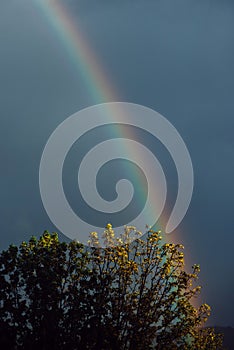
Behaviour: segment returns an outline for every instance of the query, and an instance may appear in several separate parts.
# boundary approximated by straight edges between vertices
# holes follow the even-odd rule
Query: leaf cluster
[[[134,227],[126,227],[121,238],[116,238],[112,226],[108,224],[103,235],[106,247],[100,248],[98,234],[92,231],[88,248],[76,241],[68,243],[60,242],[57,234],[50,234],[46,231],[38,240],[34,237],[17,247],[12,245],[0,254],[0,347],[7,349],[83,349],[123,350],[158,349],[221,349],[221,341],[219,336],[215,335],[212,329],[202,328],[210,313],[209,305],[203,304],[197,310],[190,301],[201,291],[199,286],[193,287],[199,272],[199,265],[194,265],[191,273],[187,273],[184,268],[183,246],[176,244],[163,244],[160,233],[149,229],[143,239]],[[138,236],[135,240],[131,240],[131,233]]]

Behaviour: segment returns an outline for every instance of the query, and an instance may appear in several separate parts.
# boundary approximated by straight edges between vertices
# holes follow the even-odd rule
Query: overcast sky
[[[194,165],[195,184],[193,197],[188,213],[178,229],[186,251],[190,263],[201,263],[200,283],[203,287],[202,297],[212,308],[211,324],[234,326],[234,261],[233,257],[234,235],[234,199],[233,194],[234,162],[234,5],[232,0],[133,0],[111,1],[61,0],[72,12],[73,16],[88,39],[89,45],[98,56],[111,83],[118,92],[118,100],[137,103],[152,108],[162,114],[177,128],[187,145]],[[0,118],[1,200],[0,204],[1,222],[0,249],[4,249],[12,242],[16,244],[34,234],[40,235],[45,229],[52,231],[57,230],[46,214],[40,196],[38,182],[38,172],[42,151],[47,140],[55,128],[70,115],[81,109],[103,101],[93,99],[82,79],[82,73],[77,70],[59,36],[33,0],[1,0],[0,5]],[[164,161],[170,173],[168,177],[173,193],[173,171],[169,161]],[[71,183],[66,186],[71,191]]]

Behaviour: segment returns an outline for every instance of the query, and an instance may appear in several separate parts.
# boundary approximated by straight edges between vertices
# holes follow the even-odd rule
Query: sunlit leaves
[[[144,236],[133,227],[125,227],[121,236],[116,238],[112,224],[107,224],[102,237],[105,241],[106,248],[100,248],[98,235],[95,231],[90,234],[89,247],[84,247],[81,243],[74,241],[69,243],[59,242],[58,235],[46,232],[37,240],[34,236],[27,242],[23,242],[19,247],[11,246],[0,254],[0,341],[2,348],[11,349],[103,349],[113,350],[132,349],[137,350],[144,349],[219,349],[220,339],[211,329],[202,328],[210,313],[210,308],[206,303],[195,309],[191,301],[200,291],[200,287],[194,284],[200,270],[199,265],[193,265],[191,273],[186,272],[184,266],[183,245],[162,242],[161,234],[150,229]]]

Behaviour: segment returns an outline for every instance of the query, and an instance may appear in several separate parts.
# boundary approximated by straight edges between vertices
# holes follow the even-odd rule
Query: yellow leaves
[[[142,234],[141,232],[136,229],[136,227],[132,226],[125,226],[124,228],[124,232],[120,237],[116,237],[115,232],[111,223],[108,223],[106,226],[104,231],[101,237],[102,237],[104,245],[107,248],[119,246],[128,245],[133,241],[136,239],[139,240],[139,236],[143,235]],[[87,242],[89,246],[94,246],[98,247],[99,245],[99,238],[97,232],[91,232],[90,234],[90,238]]]
[[[161,231],[156,231],[158,232],[152,232],[151,237],[155,238],[159,238],[159,233],[160,235]]]
[[[198,286],[194,288],[193,291],[195,293],[200,293],[201,289],[201,286]]]
[[[137,266],[136,262],[135,262],[132,260],[128,260],[126,263],[127,266],[131,269],[137,272],[138,270],[138,266]]]
[[[120,245],[124,244],[123,240],[121,238],[117,238],[116,241],[119,245]]]
[[[105,229],[102,235],[103,240],[104,238],[104,243],[106,247],[110,247],[116,245],[121,244],[119,241],[117,244],[115,237],[115,233],[112,227],[112,224],[108,223],[106,226],[106,231]]]
[[[145,264],[149,264],[150,262],[150,258],[149,257],[145,257],[143,260],[144,265]]]
[[[121,273],[123,273],[127,275],[131,275],[133,272],[138,273],[138,266],[136,262],[132,260],[126,260],[124,261],[119,261],[119,266],[121,270]]]
[[[181,252],[178,254],[178,262],[182,264],[184,264],[184,254],[185,253]]]
[[[113,271],[110,273],[117,273],[125,281],[131,281],[135,279],[140,282],[145,275],[150,283],[160,281],[159,288],[170,285],[172,289],[168,289],[168,300],[176,300],[182,311],[191,316],[198,325],[205,321],[208,316],[210,311],[208,305],[204,304],[199,311],[192,307],[189,300],[200,292],[200,286],[193,288],[193,281],[196,279],[200,269],[199,265],[193,265],[192,273],[186,273],[184,269],[184,253],[180,250],[185,249],[183,245],[171,243],[161,243],[162,237],[160,233],[152,230],[148,231],[146,239],[136,238],[138,232],[134,226],[125,226],[123,234],[119,237],[116,237],[112,225],[109,223],[104,231],[103,236],[106,247],[105,254],[102,256],[102,250],[98,251],[97,256],[103,257],[98,262],[99,266],[104,266],[106,257],[113,265]],[[90,240],[93,245],[98,243],[98,234],[95,232],[90,232]],[[152,278],[154,271],[159,275]],[[135,238],[133,243],[131,237],[132,233]],[[122,282],[126,284],[131,282]],[[169,293],[177,293],[175,295]]]
[[[117,255],[120,257],[127,258],[128,256],[127,252],[123,249],[117,251]]]
[[[134,255],[136,255],[136,257],[141,256],[143,254],[140,252],[138,252]]]
[[[211,308],[208,304],[205,303],[201,305],[200,310],[201,312],[205,313],[210,312]]]
[[[181,249],[184,249],[184,246],[181,244],[177,244],[176,246]]]
[[[91,238],[97,239],[98,237],[98,233],[96,232],[91,232],[90,234]]]
[[[21,266],[25,276],[30,276],[33,281],[42,276],[46,278],[45,289],[55,291],[59,280],[62,284],[61,288],[73,296],[73,300],[77,301],[77,295],[81,298],[83,311],[96,310],[98,316],[103,308],[108,317],[107,327],[111,320],[109,316],[113,308],[113,325],[115,325],[119,314],[129,319],[130,333],[135,323],[142,328],[150,322],[152,326],[156,322],[166,324],[171,318],[178,323],[177,333],[181,331],[183,337],[187,332],[192,338],[197,336],[197,330],[207,319],[210,313],[210,308],[206,303],[197,309],[191,305],[190,300],[200,291],[200,287],[193,288],[192,283],[196,278],[200,269],[198,265],[193,265],[192,274],[187,273],[183,267],[184,255],[181,251],[182,245],[161,242],[160,232],[148,231],[143,239],[139,238],[135,226],[126,226],[122,235],[117,238],[111,224],[107,224],[103,236],[106,245],[105,249],[87,249],[73,241],[68,244],[57,242],[57,238],[47,233],[38,241],[33,239],[30,244],[25,242],[21,246],[20,250],[21,258]],[[99,248],[99,241],[100,235],[96,232],[91,232],[88,244]],[[198,346],[184,347],[182,349],[206,349],[201,341]],[[56,275],[55,286],[47,283]],[[112,338],[115,328],[111,326],[108,331]],[[214,335],[209,333],[209,341],[215,341]],[[135,242],[130,241],[132,234],[136,237]],[[163,343],[161,347],[166,349],[168,347]],[[174,349],[173,344],[169,344],[170,349]],[[173,330],[177,324],[171,324]],[[59,297],[66,294],[60,292]],[[140,337],[144,337],[146,333],[142,333]],[[147,343],[144,348],[149,348]],[[40,254],[40,249],[44,254]]]
[[[162,272],[163,272],[162,276],[165,278],[168,274],[169,276],[171,272],[171,264],[168,260],[163,266]]]
[[[200,266],[198,264],[194,264],[192,267],[194,271],[194,273],[199,273],[200,271]]]
[[[87,242],[88,245],[91,246],[95,247],[99,247],[99,240],[98,233],[94,231],[92,232],[90,232],[90,238]]]

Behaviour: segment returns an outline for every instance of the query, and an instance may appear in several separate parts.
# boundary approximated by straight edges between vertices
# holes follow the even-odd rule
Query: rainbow
[[[57,0],[34,0],[35,5],[42,14],[47,20],[49,24],[57,35],[59,40],[64,47],[68,58],[73,66],[75,71],[81,75],[85,84],[87,90],[91,96],[95,104],[119,100],[118,95],[114,87],[110,82],[108,75],[104,70],[97,55],[88,44],[88,41],[72,14],[68,9],[65,4]],[[164,242],[168,241],[176,243],[184,243],[180,232],[179,234],[167,236],[163,234],[163,240]],[[164,213],[157,224],[162,227],[165,227],[168,216],[165,210]],[[127,137],[124,130],[121,130],[121,126],[117,126],[118,130],[115,130],[116,136]],[[114,115],[118,112],[117,110],[110,113]],[[188,258],[186,265],[191,266]],[[130,153],[134,150],[129,150]],[[194,302],[197,304],[198,300]],[[152,209],[154,207],[152,203]]]
[[[93,51],[89,44],[87,39],[82,31],[76,18],[74,18],[72,14],[66,6],[64,2],[63,3],[57,0],[34,0],[34,2],[42,16],[46,18],[49,25],[54,31],[65,49],[65,51],[70,62],[74,66],[74,70],[79,74],[81,74],[87,90],[93,100],[94,104],[105,102],[109,102],[118,100],[117,93],[115,89],[111,83],[98,58],[96,52]],[[126,133],[125,129],[119,125],[114,128],[113,137],[131,138],[134,139],[134,135],[130,135]],[[157,223],[159,228],[164,227],[168,217],[165,211],[165,215],[161,215],[160,221]],[[152,210],[146,223],[150,223],[154,214],[154,210],[156,203],[152,203]],[[110,118],[114,117],[117,114],[121,113],[121,111],[116,109],[110,111]],[[134,149],[127,149],[128,153],[134,153]],[[146,193],[142,193],[142,199]],[[143,192],[144,186],[141,186]]]
[[[111,83],[98,58],[96,52],[93,51],[89,44],[87,39],[79,26],[77,19],[73,17],[71,11],[66,7],[65,3],[58,0],[34,0],[35,4],[43,16],[46,18],[49,25],[57,35],[58,39],[64,47],[68,58],[73,66],[75,71],[79,74],[81,74],[87,89],[93,100],[94,104],[98,104],[104,102],[109,102],[118,100],[117,93],[115,89]],[[121,125],[119,125],[114,128],[113,137],[132,138],[134,141],[134,135],[129,135]],[[158,222],[159,228],[165,227],[166,220],[166,210],[165,215],[161,215],[160,222]],[[115,120],[114,116],[122,112],[116,106],[115,110],[110,110],[109,118],[113,118]],[[146,224],[151,222],[153,216],[156,203],[152,203],[152,210],[149,214],[149,220]],[[134,149],[128,149],[127,152],[134,155]],[[145,193],[142,193],[141,197],[144,198]],[[143,192],[144,186],[140,186]]]
[[[116,101],[117,94],[114,88],[110,83],[101,65],[96,53],[91,48],[88,44],[88,41],[80,28],[78,23],[74,19],[71,13],[67,8],[66,5],[57,0],[35,0],[35,3],[44,16],[47,20],[49,24],[57,34],[59,40],[63,45],[70,60],[76,71],[81,74],[86,87],[93,99],[94,103],[101,103],[105,102]]]
[[[37,7],[43,16],[46,18],[49,25],[54,31],[65,49],[65,51],[70,62],[69,63],[73,65],[75,71],[82,76],[85,85],[88,92],[92,98],[94,104],[114,101],[118,100],[117,93],[107,74],[104,70],[97,56],[88,43],[88,41],[81,29],[77,20],[68,9],[65,4],[57,0],[34,0]],[[113,129],[113,137],[129,138],[134,140],[134,135],[129,135],[120,124]],[[153,216],[156,203],[152,203],[151,210],[146,219],[146,224],[151,222]],[[109,118],[116,120],[115,116],[122,112],[117,108],[110,110]],[[144,186],[139,186],[142,190],[141,198],[145,198]],[[134,155],[134,149],[128,149],[127,152]]]

